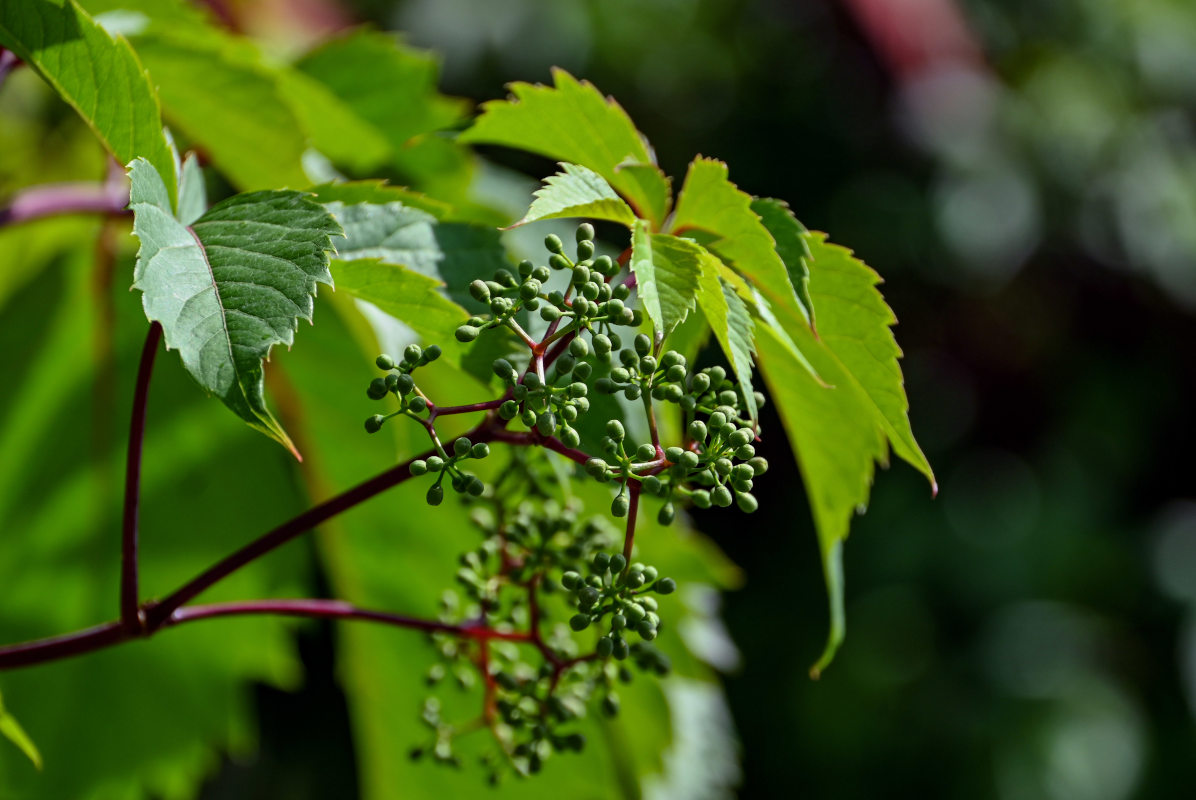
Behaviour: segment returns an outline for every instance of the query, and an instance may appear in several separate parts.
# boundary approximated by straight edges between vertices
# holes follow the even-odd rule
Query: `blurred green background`
[[[206,4],[236,28],[293,51],[337,28],[368,21],[442,54],[442,91],[480,101],[503,96],[506,81],[548,81],[550,65],[562,66],[615,96],[650,139],[667,174],[680,175],[695,151],[728,161],[732,179],[751,194],[786,198],[802,222],[851,247],[886,278],[884,293],[897,315],[914,428],[940,479],[937,500],[904,464],[879,473],[869,509],[856,520],[846,552],[848,637],[834,665],[815,683],[806,676],[826,634],[825,598],[814,533],[784,436],[765,437],[772,469],[758,484],[762,510],[748,523],[729,513],[698,513],[695,521],[744,569],[744,586],[722,597],[722,617],[737,651],[723,650],[724,681],[742,756],[741,797],[962,797],[1007,800],[1112,800],[1187,796],[1196,784],[1196,490],[1187,458],[1196,441],[1196,131],[1196,4],[1180,0],[449,0],[214,0]],[[337,688],[327,629],[307,629],[301,638],[305,680],[290,665],[247,654],[226,682],[257,678],[294,688],[257,690],[261,751],[256,757],[225,760],[202,793],[208,798],[351,797],[356,787],[345,700]],[[157,383],[150,414],[219,418],[175,370]],[[247,575],[240,591],[286,591],[305,569],[298,551]],[[146,660],[167,638],[100,662],[105,669],[155,671]],[[552,165],[494,150],[486,155],[540,179]],[[176,480],[206,482],[204,442],[184,439],[197,471]],[[163,587],[193,568],[193,553],[157,573]],[[124,410],[131,364],[121,364],[112,407]],[[260,457],[260,442],[245,438],[222,457]],[[54,163],[50,177],[72,177],[94,165]],[[45,375],[44,395],[70,391],[69,379]],[[4,340],[5,359],[23,360],[21,336]],[[299,488],[282,482],[280,506],[300,504]],[[139,337],[135,307],[115,336]],[[80,583],[98,551],[74,554]],[[43,281],[21,296],[31,301],[59,290]],[[36,446],[9,432],[5,454]],[[97,596],[112,595],[113,575],[95,579]],[[211,754],[195,755],[196,774],[215,766]],[[99,473],[78,487],[78,493],[103,490]],[[71,589],[63,603],[91,603],[83,589]],[[17,680],[4,683],[8,704],[17,708]],[[38,559],[38,544],[28,544],[12,558]],[[21,604],[18,581],[4,600]],[[0,575],[17,582],[15,560]]]

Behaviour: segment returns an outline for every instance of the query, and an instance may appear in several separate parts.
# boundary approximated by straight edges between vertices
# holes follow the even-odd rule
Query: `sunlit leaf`
[[[644,310],[665,338],[683,321],[690,310],[694,308],[699,285],[703,258],[708,256],[701,247],[687,240],[663,234],[650,234],[643,222],[637,220],[633,233],[630,264],[637,281],[637,291]]]
[[[536,191],[534,200],[524,217],[514,225],[520,225],[540,220],[562,218],[582,218],[607,220],[631,227],[635,221],[634,212],[614,191],[603,177],[588,168],[575,164],[561,163],[562,171],[546,179],[543,187]]]

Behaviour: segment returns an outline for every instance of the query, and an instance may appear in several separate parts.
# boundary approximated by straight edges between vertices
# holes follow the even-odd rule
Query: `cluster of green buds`
[[[431,505],[438,505],[443,501],[444,493],[442,483],[445,476],[449,476],[452,488],[458,492],[476,497],[483,494],[485,487],[483,481],[475,475],[464,471],[460,466],[461,462],[471,459],[485,459],[491,451],[486,442],[473,443],[467,438],[463,436],[453,440],[451,456],[437,441],[437,448],[441,454],[430,456],[426,459],[418,459],[411,462],[410,471],[413,476],[421,476],[430,472],[437,475],[435,482],[427,491],[426,500]]]
[[[630,645],[625,637],[633,632],[647,642],[658,636],[661,620],[657,614],[658,604],[651,591],[665,596],[676,591],[676,583],[670,578],[659,578],[656,568],[637,563],[629,564],[622,554],[597,553],[590,563],[590,574],[584,577],[577,571],[566,571],[560,579],[577,611],[569,620],[570,628],[579,632],[599,623],[609,615],[609,630],[597,641],[596,652],[601,659],[612,656],[617,660],[624,660],[630,655]]]
[[[498,269],[490,280],[475,280],[468,286],[471,297],[488,307],[489,314],[473,316],[456,330],[455,337],[463,343],[472,342],[484,330],[505,326],[521,332],[516,317],[521,311],[537,312],[544,321],[557,325],[561,332],[602,329],[615,325],[638,326],[642,320],[642,313],[624,306],[631,290],[625,285],[612,286],[609,282],[619,271],[619,265],[607,255],[595,257],[594,228],[588,223],[583,223],[576,231],[576,260],[567,257],[562,239],[552,233],[545,238],[545,247],[550,254],[547,264],[538,266],[526,259],[520,262],[514,272],[505,268]],[[553,272],[568,272],[568,284],[564,290],[546,291],[545,285],[552,278]]]
[[[381,400],[391,393],[400,401],[400,409],[389,414],[375,414],[365,420],[365,428],[368,433],[377,433],[387,419],[400,415],[415,416],[427,410],[428,401],[417,389],[412,373],[417,368],[437,360],[441,354],[441,348],[435,344],[423,349],[417,344],[410,344],[405,349],[402,359],[396,363],[392,357],[386,354],[379,355],[375,362],[378,368],[386,372],[386,376],[374,378],[367,387],[367,396],[373,400]]]
[[[586,381],[591,375],[593,365],[577,359],[584,356],[588,347],[583,339],[574,339],[569,346],[569,351],[561,355],[554,364],[552,377],[542,380],[537,372],[529,370],[521,377],[516,369],[505,359],[497,359],[493,365],[494,372],[510,388],[512,397],[499,407],[498,414],[504,420],[518,419],[530,430],[536,430],[545,436],[557,435],[567,446],[576,447],[580,442],[580,435],[573,426],[579,416],[589,410],[588,385]]]

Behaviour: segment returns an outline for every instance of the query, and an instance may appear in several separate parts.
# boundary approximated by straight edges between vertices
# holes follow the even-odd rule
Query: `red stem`
[[[637,481],[628,481],[629,507],[627,518],[627,525],[623,553],[625,559],[630,565],[637,521],[641,484]]]
[[[150,325],[142,351],[137,375],[127,452],[125,489],[122,526],[120,603],[120,621],[128,633],[137,633],[144,624],[139,612],[138,558],[139,494],[147,400],[155,357],[162,338],[162,326],[156,321]]]
[[[71,183],[51,184],[29,188],[15,195],[7,207],[0,209],[0,227],[50,216],[74,213],[102,213],[110,215],[125,215],[129,199],[128,189],[121,173],[120,179],[101,183]]]

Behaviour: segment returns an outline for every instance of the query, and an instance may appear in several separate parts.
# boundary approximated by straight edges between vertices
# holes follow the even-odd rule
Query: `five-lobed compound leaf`
[[[706,253],[700,279],[697,302],[733,368],[751,419],[756,420],[758,413],[751,380],[755,348],[755,324],[747,306],[731,285],[719,276],[720,264],[716,256]]]
[[[753,198],[750,209],[757,214],[774,241],[776,251],[787,269],[791,283],[812,326],[816,328],[816,323],[813,303],[809,291],[809,272],[806,260],[810,254],[803,237],[807,230],[796,218],[785,201],[771,198]]]
[[[691,236],[720,256],[762,293],[776,309],[792,309],[805,314],[796,294],[785,265],[777,252],[773,237],[752,207],[752,198],[729,181],[727,167],[723,162],[699,157],[691,163],[677,205],[672,225],[672,233]]]
[[[5,708],[2,696],[0,696],[0,736],[6,738],[20,750],[39,771],[42,767],[42,757],[36,745],[14,716]]]
[[[695,307],[703,258],[709,255],[698,245],[690,241],[665,234],[650,234],[643,220],[636,220],[633,232],[630,265],[636,280],[637,291],[643,308],[663,337],[667,337],[686,317],[689,311]]]
[[[134,232],[141,244],[136,266],[134,287],[142,291],[146,317],[162,323],[167,347],[178,350],[184,366],[205,390],[217,396],[247,423],[283,444],[298,456],[295,446],[265,405],[263,363],[274,344],[291,344],[299,318],[310,320],[317,282],[332,284],[328,268],[331,237],[341,233],[339,225],[323,207],[299,192],[267,191],[236,195],[212,207],[188,227],[171,214],[160,177],[148,162],[139,158],[129,165],[132,185],[130,206],[134,212]]]
[[[504,145],[587,167],[602,177],[631,203],[640,217],[648,219],[654,228],[660,228],[666,206],[660,201],[669,195],[668,181],[659,169],[644,137],[637,130],[625,111],[612,99],[605,97],[590,83],[578,80],[563,70],[553,69],[554,87],[517,82],[510,85],[511,99],[485,102],[482,115],[459,138],[460,142]]]
[[[831,610],[831,626],[826,647],[811,672],[815,677],[830,663],[845,633],[841,553],[853,513],[866,506],[876,463],[886,463],[889,447],[934,482],[933,474],[910,431],[897,347],[890,327],[896,320],[876,288],[877,275],[843,248],[828,244],[823,234],[805,234],[805,242],[813,256],[809,264],[811,297],[818,312],[820,338],[816,338],[805,319],[790,308],[780,312],[780,327],[764,326],[758,341],[760,366],[774,399],[803,476],[821,548]],[[806,355],[827,384],[822,384],[792,357],[785,337],[789,336]]]
[[[602,176],[583,166],[565,162],[561,164],[562,171],[546,179],[543,187],[535,192],[535,198],[524,217],[511,227],[541,220],[578,217],[611,221],[630,227],[634,226],[636,218],[633,211]]]
[[[149,78],[126,40],[112,37],[73,1],[55,3],[45,0],[5,3],[0,8],[0,42],[35,69],[79,114],[121,164],[142,156],[162,174],[168,197],[173,198],[177,190],[171,152],[163,130],[158,100]]]

